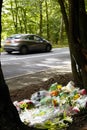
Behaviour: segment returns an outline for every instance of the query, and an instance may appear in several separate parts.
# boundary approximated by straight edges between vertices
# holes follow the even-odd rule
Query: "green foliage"
[[[2,40],[3,40],[8,36],[17,33],[30,33],[39,34],[40,30],[40,0],[9,0],[5,0],[3,1],[2,16]],[[52,43],[53,44],[59,44],[60,42],[63,43],[59,37],[60,37],[61,23],[61,14],[59,5],[57,1],[49,0],[46,1],[47,3],[47,8],[46,7],[45,0],[42,0],[42,36],[47,39],[48,39],[47,34],[47,24],[49,24],[49,39]],[[62,38],[64,42],[66,39],[66,35],[65,30],[64,23],[63,21]],[[48,13],[48,20],[47,22],[46,10],[47,9]]]
[[[5,50],[1,47],[0,49],[0,53],[4,51]]]
[[[87,12],[87,0],[85,0],[85,6]]]
[[[35,126],[40,129],[45,129],[43,128],[50,130],[66,130],[67,126],[68,128],[68,123],[64,123],[63,120],[61,122],[59,118],[55,118],[52,120],[47,120],[44,125],[42,124],[43,125],[39,124]]]

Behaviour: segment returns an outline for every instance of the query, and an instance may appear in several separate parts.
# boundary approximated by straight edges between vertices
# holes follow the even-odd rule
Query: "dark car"
[[[17,34],[13,35],[9,37],[5,40],[4,46],[4,50],[10,54],[11,53],[14,51],[18,51],[22,54],[26,54],[32,51],[43,51],[50,52],[52,48],[52,46],[50,42],[37,35],[31,34]]]

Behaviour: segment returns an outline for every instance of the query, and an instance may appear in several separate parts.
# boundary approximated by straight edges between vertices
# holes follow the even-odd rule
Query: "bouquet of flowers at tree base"
[[[31,100],[25,99],[24,100],[19,102],[17,101],[14,102],[14,104],[16,107],[19,113],[20,118],[22,121],[23,122],[28,125],[37,127],[41,129],[42,128],[46,128],[50,130],[57,130],[65,129],[71,122],[72,124],[73,118],[72,120],[72,115],[77,114],[83,109],[87,109],[87,94],[85,89],[80,90],[80,89],[75,87],[73,82],[71,81],[65,86],[60,85],[56,83],[55,83],[51,85],[48,91],[46,90],[39,91],[31,95]]]

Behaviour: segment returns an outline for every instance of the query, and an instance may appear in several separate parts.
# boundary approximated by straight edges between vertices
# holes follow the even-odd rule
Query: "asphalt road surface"
[[[31,74],[37,72],[43,71],[47,71],[49,69],[54,69],[56,68],[60,70],[65,69],[69,70],[70,72],[71,70],[71,65],[70,60],[69,49],[67,48],[55,48],[57,49],[52,49],[52,51],[48,53],[33,53],[26,55],[20,55],[19,53],[7,54],[6,52],[2,53],[1,54],[1,63],[3,72],[5,79],[7,79],[20,76],[28,74]]]

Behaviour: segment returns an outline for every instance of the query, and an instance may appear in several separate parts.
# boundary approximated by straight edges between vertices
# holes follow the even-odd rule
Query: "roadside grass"
[[[53,46],[52,44],[53,48],[58,48],[69,47],[68,42],[66,39],[65,41],[61,42],[59,41],[58,43],[54,44],[56,43],[53,43]]]
[[[53,48],[58,48],[69,47],[68,45],[64,45],[58,44],[59,45],[55,44],[54,43]]]
[[[3,52],[4,52],[4,48],[2,46],[0,49],[0,53]]]

